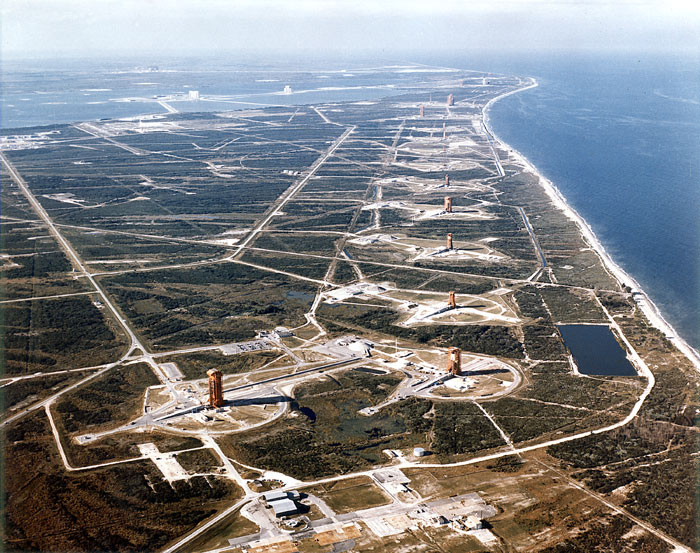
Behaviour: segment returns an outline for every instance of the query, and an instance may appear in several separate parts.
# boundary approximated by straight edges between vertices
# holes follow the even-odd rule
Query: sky
[[[559,0],[257,0],[1,0],[0,5],[0,56],[6,60],[25,58],[131,56],[162,54],[256,54],[260,53],[352,55],[362,53],[393,55],[403,52],[548,51],[603,51],[628,52],[656,50],[700,53],[700,3],[696,0]]]

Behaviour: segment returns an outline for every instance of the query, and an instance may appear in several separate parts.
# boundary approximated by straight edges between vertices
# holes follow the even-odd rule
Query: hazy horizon
[[[410,1],[366,2],[300,0],[289,2],[274,0],[228,2],[215,0],[194,3],[181,0],[139,2],[135,0],[106,0],[98,3],[85,0],[6,0],[0,9],[2,21],[1,51],[3,60],[70,58],[106,59],[120,57],[231,55],[253,58],[257,56],[321,57],[366,56],[394,58],[394,56],[492,52],[506,53],[601,52],[660,52],[697,53],[700,49],[700,8],[696,3],[683,1],[668,2],[644,1],[615,2],[592,0],[580,2],[555,2],[543,0],[514,0],[499,2],[463,2],[448,0],[432,3]]]

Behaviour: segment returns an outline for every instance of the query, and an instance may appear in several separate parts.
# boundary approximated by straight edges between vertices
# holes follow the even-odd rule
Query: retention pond
[[[584,374],[615,376],[637,376],[636,371],[626,356],[625,352],[616,339],[609,327],[605,325],[559,325],[558,328],[566,346],[572,354],[580,372]]]

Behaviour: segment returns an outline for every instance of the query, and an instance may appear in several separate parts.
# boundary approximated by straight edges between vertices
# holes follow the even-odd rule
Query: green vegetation
[[[607,318],[595,299],[592,293],[574,289],[543,287],[538,290],[549,310],[554,321],[558,323],[571,321],[578,322],[607,322]]]
[[[627,400],[635,398],[641,393],[642,385],[641,379],[634,377],[598,377],[594,379],[566,374],[559,374],[552,376],[541,374],[534,377],[531,385],[524,389],[522,393],[525,397],[577,407],[602,410],[614,406],[623,404]]]
[[[259,530],[258,526],[243,516],[239,510],[234,513],[226,517],[212,527],[202,535],[190,542],[189,547],[192,551],[208,551],[229,546],[229,539],[257,533]]]
[[[511,398],[502,398],[496,402],[485,404],[485,409],[494,416],[497,423],[509,436],[513,442],[521,442],[529,440],[569,425],[577,419],[581,417],[581,413],[568,408]]]
[[[81,432],[105,426],[113,426],[126,423],[128,419],[140,415],[145,389],[149,386],[160,384],[148,365],[144,363],[134,365],[118,366],[92,381],[61,396],[55,408],[61,423],[67,432]]]
[[[71,266],[68,260],[63,253],[59,251],[54,252],[40,253],[26,257],[16,258],[20,267],[15,267],[4,269],[0,269],[0,275],[6,278],[16,281],[20,279],[53,277],[54,278],[61,278],[71,271]],[[46,245],[41,249],[49,249]],[[50,247],[56,247],[52,243]]]
[[[631,551],[642,553],[662,553],[671,551],[671,547],[659,538],[645,532],[640,537],[624,538],[635,524],[625,517],[618,515],[606,517],[575,537],[570,538],[559,544],[543,549],[540,553],[589,553],[593,552],[620,553]]]
[[[319,280],[323,279],[331,263],[331,258],[327,259],[312,257],[306,257],[276,253],[260,252],[254,250],[246,252],[242,257],[241,260],[248,263],[295,274],[308,278]]]
[[[261,233],[253,243],[253,247],[262,249],[279,250],[283,252],[302,253],[331,256],[335,255],[335,242],[341,237],[338,235],[329,235],[306,233],[266,232],[268,233]]]
[[[542,291],[534,286],[528,286],[519,290],[514,294],[514,298],[523,316],[534,320],[534,322],[523,327],[524,339],[524,347],[532,359],[545,360],[562,360],[567,356],[567,351],[559,334],[553,323],[546,304],[542,296]]]
[[[301,479],[344,473],[378,463],[382,457],[381,450],[410,440],[404,419],[382,412],[370,417],[361,415],[358,410],[382,401],[403,378],[395,375],[376,375],[353,371],[345,371],[341,374],[306,383],[295,390],[295,406],[298,416],[271,427],[262,435],[256,432],[239,434],[219,440],[225,452],[244,463],[276,470],[282,470]]]
[[[140,457],[141,453],[138,448],[138,444],[147,443],[154,443],[162,453],[202,447],[203,443],[197,438],[166,433],[161,431],[152,431],[140,433],[119,433],[111,435],[80,445],[69,439],[63,439],[63,445],[70,462],[77,466],[84,466],[101,463]]]
[[[562,360],[566,358],[567,354],[567,350],[555,326],[544,324],[539,324],[535,325],[528,325],[523,328],[524,336],[524,346],[529,355],[532,359],[545,360]]]
[[[391,499],[368,477],[362,476],[360,477],[347,479],[302,489],[301,491],[318,497],[326,503],[337,515],[384,505],[391,503]]]
[[[444,456],[449,455],[466,453],[496,447],[505,444],[498,432],[490,422],[481,412],[475,404],[463,402],[446,403],[436,401],[435,406],[434,436],[432,448],[436,453]]]
[[[211,472],[222,465],[221,460],[208,448],[206,449],[200,449],[182,452],[177,455],[177,462],[186,470],[193,473],[198,473]]]
[[[634,303],[627,293],[619,293],[599,292],[598,297],[603,306],[613,315],[620,314],[631,314],[634,309]]]
[[[101,312],[86,295],[45,300],[24,302],[3,306],[4,320],[0,321],[0,333],[3,337],[5,353],[5,371],[11,375],[29,374],[39,371],[44,372],[97,365],[116,360],[121,349],[121,343]]]
[[[698,441],[697,433],[664,423],[636,419],[635,423],[615,431],[576,441],[549,447],[547,452],[573,467],[586,470],[574,474],[578,478],[583,479],[588,486],[601,493],[608,494],[620,487],[627,486],[631,489],[623,503],[628,510],[656,527],[663,527],[665,531],[689,546],[696,547],[697,526],[696,503],[697,476],[700,465],[696,456]]]
[[[0,278],[0,295],[3,301],[22,299],[33,297],[48,296],[81,293],[90,291],[84,280],[63,276],[65,277],[38,277],[16,278]],[[19,262],[23,258],[14,258]],[[98,297],[94,294],[93,298]],[[11,270],[8,276],[11,276]]]
[[[149,351],[161,352],[244,341],[276,326],[301,327],[289,347],[303,346],[318,330],[307,315],[322,284],[308,280],[391,282],[401,289],[474,296],[498,289],[503,302],[523,316],[520,324],[399,326],[406,314],[387,299],[373,298],[317,307],[317,321],[332,337],[352,333],[387,345],[399,338],[404,349],[459,347],[466,351],[521,360],[525,381],[509,396],[480,404],[516,444],[567,435],[621,421],[645,385],[644,379],[573,376],[556,322],[605,322],[601,302],[655,374],[656,383],[634,422],[624,428],[548,448],[567,473],[688,545],[698,547],[695,502],[698,469],[698,376],[685,358],[639,314],[629,290],[620,287],[568,217],[555,208],[536,177],[498,145],[507,176],[496,177],[488,143],[468,124],[450,131],[476,141],[469,153],[459,149],[439,158],[437,142],[417,144],[411,139],[431,136],[441,119],[415,118],[415,106],[429,101],[434,77],[442,88],[445,77],[425,74],[421,86],[373,103],[338,104],[326,113],[339,125],[329,125],[308,108],[269,107],[230,114],[175,114],[164,116],[180,125],[169,132],[146,132],[119,121],[118,142],[147,151],[141,157],[69,125],[52,126],[62,139],[40,147],[6,152],[61,232],[84,259]],[[50,407],[69,463],[77,467],[122,460],[126,463],[78,472],[65,472],[44,413],[38,410],[5,427],[4,540],[9,551],[156,551],[242,496],[232,481],[218,476],[221,460],[198,439],[164,431],[120,432],[79,445],[73,435],[119,427],[141,413],[145,388],[159,383],[146,363],[123,364],[57,397]],[[400,372],[377,374],[339,369],[311,375],[295,389],[288,413],[263,428],[217,437],[227,457],[308,480],[387,464],[384,449],[424,447],[445,463],[506,445],[494,425],[472,401],[409,399],[394,402],[368,417],[358,411],[383,402],[405,376]],[[545,549],[546,553],[667,551],[666,545],[621,517],[604,515],[591,497],[557,484],[531,462],[509,457],[480,466],[409,470],[418,490],[443,496],[476,489],[528,505],[511,511],[506,501],[494,525],[508,550]],[[1,327],[6,377],[107,364],[125,354],[124,337],[94,294],[5,304]],[[3,300],[90,291],[23,196],[0,189],[0,250],[6,257],[0,272]],[[200,379],[213,366],[228,374],[254,371],[278,358],[273,375],[287,361],[278,350],[226,356],[214,350],[158,357],[158,362],[176,362],[187,379]],[[375,232],[441,242],[450,231],[458,247],[485,244],[507,257],[498,262],[429,257],[387,243],[349,244],[345,240]],[[364,476],[313,488],[339,513],[384,504],[389,500]],[[444,527],[356,545],[358,549],[427,548],[458,552],[484,548]],[[90,374],[75,372],[19,381],[3,387],[4,409],[43,400]],[[231,262],[235,249],[319,159],[347,124],[353,132]],[[137,445],[148,442],[170,453],[192,474],[214,473],[168,484],[153,463],[141,460]],[[443,160],[449,163],[451,179],[463,186],[449,191],[458,210],[485,213],[488,218],[415,217],[415,210],[440,206],[446,190],[427,187],[444,182]],[[236,512],[188,547],[198,550],[227,546],[226,539],[258,530]],[[539,263],[517,206],[527,212],[550,268],[532,282],[525,282]],[[474,104],[458,102],[460,116],[479,116],[481,101],[512,88],[517,80],[500,77]],[[379,200],[403,202],[408,209],[386,206],[379,217],[362,205]],[[415,84],[415,75],[392,73],[395,82]],[[454,96],[470,101],[471,88],[464,85]],[[523,536],[520,545],[507,542],[510,530]],[[306,350],[299,355],[315,360],[319,355]]]
[[[335,270],[332,277],[332,281],[338,284],[342,285],[346,285],[353,281],[357,279],[357,275],[349,262],[342,261],[338,261],[336,264]]]
[[[519,307],[521,314],[525,317],[536,319],[542,319],[543,321],[551,324],[551,319],[548,312],[539,290],[533,286],[528,286],[520,289],[514,294],[514,298]]]
[[[190,380],[206,378],[206,371],[212,368],[216,368],[225,374],[233,374],[252,371],[280,357],[281,353],[277,351],[246,352],[233,355],[224,355],[217,350],[210,351],[166,356],[159,358],[159,363],[174,362],[184,375],[186,380]]]
[[[172,487],[162,479],[160,472],[150,462],[137,462],[78,473],[66,473],[57,453],[45,415],[39,413],[23,418],[7,432],[5,444],[5,470],[14,477],[5,479],[7,498],[1,514],[6,522],[4,539],[5,547],[20,551],[58,551],[77,550],[114,551],[157,550],[241,496],[243,492],[227,479],[212,477],[201,477],[185,482],[175,482]]]
[[[3,401],[2,406],[4,411],[22,402],[32,402],[51,394],[81,378],[84,378],[89,373],[80,373],[76,374],[67,374],[41,377],[17,381],[0,389],[0,397]]]
[[[125,274],[103,279],[104,284],[139,331],[156,349],[165,350],[177,346],[235,342],[251,339],[261,330],[281,325],[293,327],[305,322],[303,315],[312,303],[316,290],[315,285],[285,276],[234,263],[219,263],[200,267]]]
[[[522,358],[522,347],[511,329],[499,326],[473,325],[456,327],[448,325],[429,325],[412,328],[399,327],[395,324],[400,317],[399,313],[391,309],[383,309],[351,305],[333,305],[321,304],[316,315],[328,329],[341,333],[350,332],[363,328],[419,343],[428,343],[441,347],[454,346],[469,351],[515,358]]]

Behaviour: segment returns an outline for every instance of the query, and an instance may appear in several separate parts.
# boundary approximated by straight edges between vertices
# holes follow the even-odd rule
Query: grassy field
[[[367,476],[358,477],[300,489],[300,491],[316,496],[327,503],[330,508],[337,514],[342,514],[384,505],[391,503],[391,499]]]

